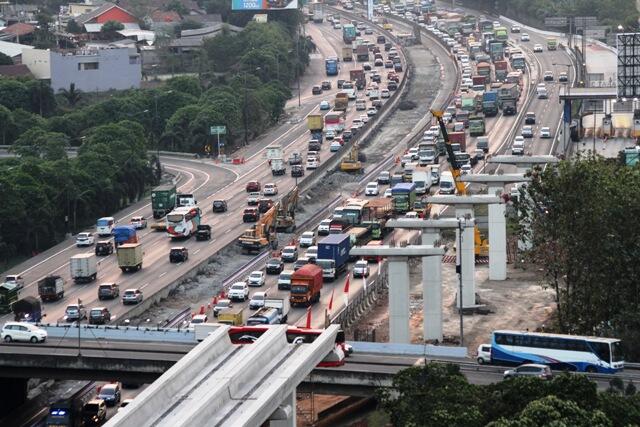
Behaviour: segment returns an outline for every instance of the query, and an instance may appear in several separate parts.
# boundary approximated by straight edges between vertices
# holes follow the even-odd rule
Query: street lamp
[[[563,154],[566,154],[567,148],[567,134],[568,132],[567,127],[567,123],[571,123],[571,100],[570,96],[571,80],[570,69],[571,71],[572,66],[571,64],[557,63],[553,63],[552,66],[563,66],[567,67],[567,76],[569,80],[566,85],[567,91],[567,100],[565,100],[565,105],[568,100],[569,104],[569,118],[566,117],[566,109],[563,108]]]
[[[244,74],[244,106],[243,110],[244,122],[244,145],[248,147],[248,122],[247,99],[248,101],[247,94],[247,75],[248,73],[245,69]],[[256,67],[255,70],[256,72],[261,70],[261,67]]]
[[[157,133],[158,104],[158,92],[154,90],[154,113],[153,120],[151,128],[151,134],[154,139],[154,143],[156,147],[156,160],[157,176],[158,182],[161,178],[161,168],[159,147],[160,141],[159,135]],[[173,93],[173,90],[163,92],[163,94],[169,94]]]

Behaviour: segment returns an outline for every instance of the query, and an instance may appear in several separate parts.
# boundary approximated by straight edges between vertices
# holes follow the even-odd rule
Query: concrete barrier
[[[460,358],[466,359],[468,350],[466,347],[438,346],[429,344],[425,345],[419,344],[378,343],[370,342],[364,342],[350,341],[349,344],[353,347],[354,353],[370,353],[394,355],[416,356],[437,357]]]
[[[110,326],[102,326],[82,325],[80,331],[80,338],[88,340],[131,341],[167,342],[184,343],[190,344],[196,342],[194,331],[187,329],[156,329],[144,327]],[[78,338],[78,328],[74,325],[63,325],[41,324],[39,326],[47,331],[49,339],[54,338]]]

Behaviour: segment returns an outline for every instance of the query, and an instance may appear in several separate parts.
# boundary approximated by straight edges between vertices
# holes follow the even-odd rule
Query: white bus
[[[184,206],[183,207],[179,207],[170,212],[166,217],[167,231],[167,235],[172,238],[187,238],[196,232],[198,224],[200,226],[201,216],[200,207]]]
[[[98,219],[96,225],[96,231],[99,236],[111,236],[113,228],[115,224],[115,220],[114,217],[103,217]]]

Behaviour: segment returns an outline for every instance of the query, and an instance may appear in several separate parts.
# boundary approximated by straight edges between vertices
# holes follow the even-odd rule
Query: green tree
[[[200,83],[197,78],[188,76],[177,76],[179,77],[174,77],[167,81],[167,88],[181,94],[187,94],[191,95],[195,97],[200,97],[202,90]]]
[[[192,146],[192,140],[190,132],[191,128],[190,124],[195,120],[200,111],[200,107],[193,105],[186,106],[176,111],[167,122],[166,130],[162,138],[163,145],[167,146],[176,151],[189,151],[189,147]]]
[[[11,148],[17,155],[24,157],[41,157],[47,160],[57,160],[66,158],[66,153],[65,149],[69,146],[69,139],[65,134],[54,132],[48,132],[40,128],[32,128],[21,135],[15,142]]]
[[[174,11],[178,13],[179,15],[183,16],[188,14],[189,12],[185,6],[178,0],[172,0],[165,6],[165,10],[170,11]]]
[[[70,19],[67,23],[67,27],[66,27],[68,32],[74,34],[78,34],[82,32],[82,28],[74,19]]]
[[[13,79],[4,78],[0,78],[0,104],[11,110],[18,108],[29,110],[30,104],[30,96],[29,91],[23,83]]]
[[[0,106],[0,136],[2,145],[6,145],[12,143],[14,138],[15,138],[16,128],[11,111],[7,108],[1,105]]]
[[[82,91],[75,89],[75,83],[71,83],[69,89],[61,89],[60,92],[63,97],[67,102],[71,108],[74,108],[81,99],[82,97]]]
[[[124,29],[124,25],[117,21],[107,21],[102,25],[101,32],[102,37],[106,39],[112,39],[116,37],[117,31],[120,31]]]
[[[29,93],[30,103],[30,109],[33,113],[37,113],[41,116],[49,116],[54,112],[57,106],[54,94],[52,89],[48,83],[42,80],[28,80],[25,85]]]
[[[1,52],[0,53],[0,65],[12,65],[14,64],[12,58],[7,55]]]

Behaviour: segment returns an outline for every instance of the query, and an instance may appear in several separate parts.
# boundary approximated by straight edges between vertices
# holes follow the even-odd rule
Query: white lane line
[[[167,274],[167,272],[164,272],[160,274],[159,277],[160,278]]]
[[[194,253],[194,255],[198,253],[198,251],[199,253],[201,249],[198,249],[192,253]]]
[[[140,287],[141,291],[143,289],[151,283],[149,282],[147,282]]]

